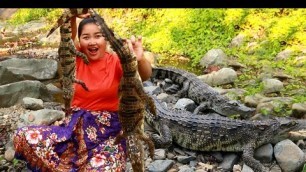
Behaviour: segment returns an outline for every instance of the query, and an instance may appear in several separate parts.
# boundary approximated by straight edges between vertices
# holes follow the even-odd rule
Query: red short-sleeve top
[[[72,107],[78,107],[89,110],[98,111],[102,110],[113,111],[118,111],[118,106],[119,102],[118,95],[118,89],[121,78],[123,74],[119,58],[117,55],[106,52],[103,58],[97,60],[91,61],[87,66],[84,62],[82,58],[78,57],[76,59],[76,79],[81,80],[85,83],[89,90],[90,91],[86,91],[80,84],[74,83],[75,92],[72,102]]]

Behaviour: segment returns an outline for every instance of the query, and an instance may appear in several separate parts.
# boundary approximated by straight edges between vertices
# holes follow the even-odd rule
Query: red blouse
[[[84,109],[97,111],[101,110],[114,111],[118,111],[119,100],[118,97],[118,89],[121,77],[123,73],[120,62],[118,56],[106,52],[104,57],[97,60],[91,61],[87,66],[84,62],[82,58],[77,57],[76,62],[76,79],[81,80],[85,83],[89,90],[89,91],[84,90],[80,84],[74,84],[75,92],[72,102],[72,107],[79,107]]]

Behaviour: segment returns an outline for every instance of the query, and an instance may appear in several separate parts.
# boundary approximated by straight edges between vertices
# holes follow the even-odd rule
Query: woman
[[[125,145],[125,140],[122,140],[120,144],[114,146],[114,138],[121,130],[117,112],[119,103],[118,94],[118,88],[120,80],[122,76],[122,70],[118,56],[106,52],[107,43],[101,32],[93,19],[88,18],[89,14],[77,16],[84,19],[80,22],[78,29],[78,36],[79,42],[76,41],[76,17],[71,19],[72,31],[72,39],[74,39],[77,49],[86,54],[90,62],[87,66],[80,57],[76,59],[76,78],[82,80],[90,90],[88,91],[84,90],[80,85],[75,84],[75,93],[72,103],[73,113],[69,116],[65,118],[64,123],[59,126],[29,126],[18,129],[14,139],[14,143],[16,152],[15,157],[28,161],[28,167],[34,171],[117,171],[125,171],[126,162]],[[150,63],[143,57],[144,52],[143,49],[141,36],[136,39],[133,35],[130,40],[126,40],[130,49],[136,54],[138,62],[138,70],[142,80],[146,80],[150,77],[152,70]]]

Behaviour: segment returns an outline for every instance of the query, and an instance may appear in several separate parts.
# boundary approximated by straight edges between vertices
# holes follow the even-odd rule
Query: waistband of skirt
[[[117,114],[119,112],[115,111],[100,110],[90,110],[79,107],[74,106],[72,107],[71,108],[73,112],[80,111],[85,111],[89,112],[94,115],[97,115],[105,113]]]

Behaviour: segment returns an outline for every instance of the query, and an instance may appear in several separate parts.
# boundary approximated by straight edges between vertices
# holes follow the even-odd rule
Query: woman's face
[[[93,23],[89,23],[84,25],[79,39],[81,49],[83,53],[85,53],[90,60],[96,60],[103,57],[105,53],[106,49],[106,42],[104,37],[103,37],[101,32],[97,25]]]

